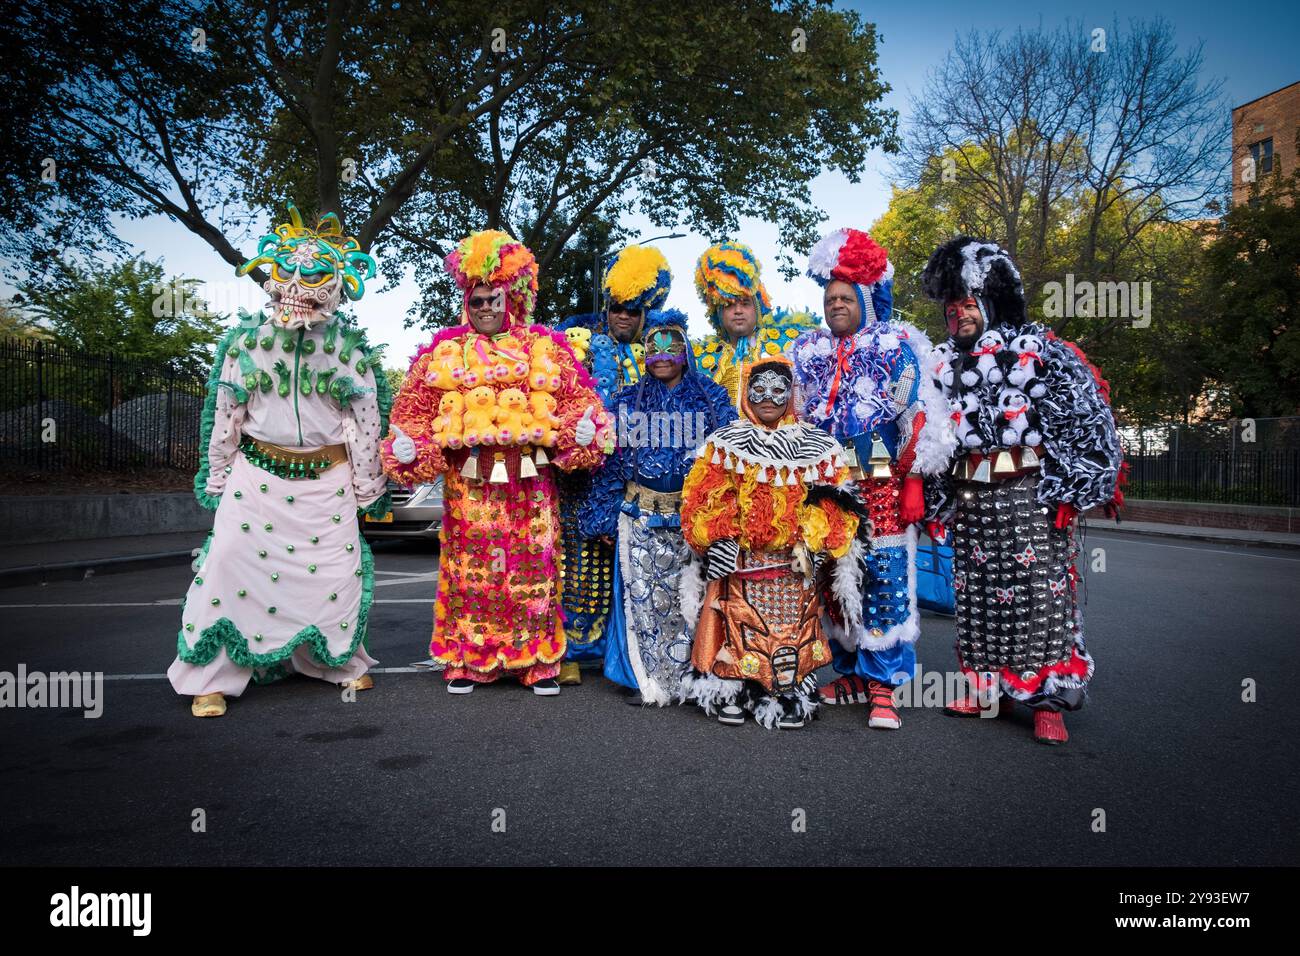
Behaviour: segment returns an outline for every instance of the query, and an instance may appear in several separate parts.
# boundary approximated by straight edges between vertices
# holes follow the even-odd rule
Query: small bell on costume
[[[504,460],[504,454],[497,451],[494,455],[494,462],[488,483],[503,484],[508,483],[508,475]]]
[[[871,467],[871,477],[876,479],[892,477],[890,466],[890,456],[884,442],[873,432],[872,441],[871,456],[868,463]]]
[[[1022,446],[1020,456],[1020,462],[1021,468],[1030,468],[1040,465],[1040,460],[1033,448],[1029,446]]]
[[[479,480],[481,476],[479,471],[478,464],[479,449],[476,447],[471,452],[460,471],[461,476],[470,480]]]
[[[991,462],[986,456],[980,463],[974,471],[973,480],[977,482],[987,483],[991,483],[992,479],[991,470]]]
[[[550,464],[549,457],[547,456],[544,448],[540,447],[535,450],[533,457],[534,464],[538,467],[546,466]]]
[[[1014,473],[1015,469],[1014,461],[1011,452],[1002,450],[996,453],[993,469],[993,475],[1006,475]]]
[[[529,450],[526,447],[521,453],[519,475],[521,479],[528,478],[536,478],[538,474]]]

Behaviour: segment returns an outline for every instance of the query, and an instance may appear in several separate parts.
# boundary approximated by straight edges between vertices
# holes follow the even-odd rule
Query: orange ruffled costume
[[[747,398],[748,378],[767,367],[790,365],[782,355],[743,368],[740,393],[744,417],[710,435],[683,487],[682,528],[687,543],[706,558],[708,581],[694,638],[692,662],[699,674],[691,689],[699,704],[711,715],[720,704],[741,703],[765,726],[774,726],[784,706],[808,717],[816,706],[812,672],[831,661],[821,622],[821,600],[811,572],[824,556],[838,559],[849,552],[860,518],[827,492],[850,481],[842,447],[825,432],[787,416],[773,426],[764,426],[755,416]],[[746,694],[741,681],[762,685]],[[791,566],[802,562],[807,576]]]

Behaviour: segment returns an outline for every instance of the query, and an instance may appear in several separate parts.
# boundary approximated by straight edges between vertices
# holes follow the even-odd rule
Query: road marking
[[[404,577],[396,580],[378,581],[373,582],[375,587],[402,585],[419,583],[431,581],[435,581],[437,577],[436,573],[430,573],[421,575],[415,575],[408,577]]]
[[[1300,558],[1290,558],[1281,556],[1256,554],[1245,551],[1231,551],[1209,548],[1199,548],[1167,544],[1158,542],[1130,540],[1127,536],[1112,534],[1106,539],[1111,540],[1121,540],[1128,543],[1172,549],[1194,551],[1198,553],[1214,553],[1232,556],[1241,556],[1272,560],[1288,561],[1294,563],[1300,560]],[[1094,531],[1094,535],[1100,534]]]
[[[156,674],[123,674],[103,675],[103,681],[135,681],[166,680],[168,675],[164,673]],[[426,667],[418,667],[406,666],[404,667],[382,667],[372,668],[366,673],[375,674],[423,673],[432,670]]]

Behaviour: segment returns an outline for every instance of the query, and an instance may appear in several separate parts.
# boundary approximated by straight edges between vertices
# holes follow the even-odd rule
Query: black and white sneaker
[[[532,690],[535,695],[540,696],[554,696],[560,694],[560,686],[555,678],[547,678],[539,681],[532,685]]]
[[[465,678],[460,678],[448,682],[447,689],[449,694],[466,695],[472,693],[475,688],[475,682]]]
[[[794,713],[788,713],[782,715],[777,722],[777,729],[788,730],[797,729],[805,727],[806,719]]]
[[[745,711],[740,707],[734,704],[723,705],[719,710],[718,715],[718,722],[729,725],[742,725],[745,720]]]

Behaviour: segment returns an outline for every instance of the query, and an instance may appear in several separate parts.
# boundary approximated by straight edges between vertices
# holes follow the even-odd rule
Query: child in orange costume
[[[815,670],[830,662],[830,650],[823,633],[817,573],[847,554],[857,532],[862,506],[848,490],[849,473],[840,444],[823,431],[793,418],[793,369],[785,356],[775,356],[741,368],[741,418],[709,435],[683,487],[682,526],[687,543],[705,558],[706,589],[693,644],[691,694],[705,712],[728,724],[742,724],[748,711],[765,728],[796,729],[814,715],[818,706]]]

